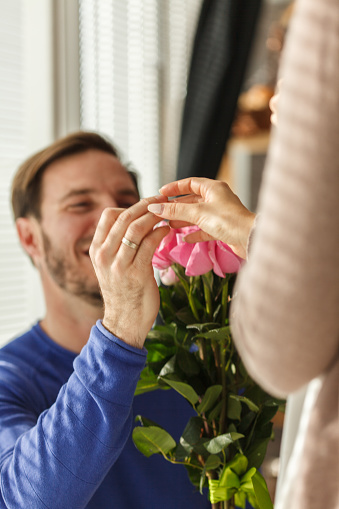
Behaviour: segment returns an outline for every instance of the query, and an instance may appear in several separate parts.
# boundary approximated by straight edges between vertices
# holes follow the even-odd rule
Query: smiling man
[[[145,458],[134,446],[130,437],[134,416],[143,414],[162,424],[177,439],[191,414],[191,407],[173,391],[158,391],[134,397],[135,388],[146,358],[144,342],[159,310],[159,294],[151,262],[154,250],[167,232],[168,227],[154,229],[157,219],[147,211],[147,205],[160,199],[139,200],[135,175],[125,168],[113,146],[98,134],[81,132],[61,139],[24,162],[13,179],[12,203],[20,242],[40,274],[47,312],[31,329],[5,346],[0,353],[0,508],[62,509],[151,508],[173,509],[208,508],[207,499],[195,492],[185,472],[157,457]]]

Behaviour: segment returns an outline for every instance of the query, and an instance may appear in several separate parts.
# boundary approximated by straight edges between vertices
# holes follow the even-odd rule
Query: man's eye
[[[119,202],[118,205],[119,208],[128,208],[132,206],[135,202],[131,203],[132,202]]]
[[[70,209],[79,210],[88,208],[92,205],[91,204],[90,202],[77,202],[79,203],[74,203],[69,205],[69,207]]]

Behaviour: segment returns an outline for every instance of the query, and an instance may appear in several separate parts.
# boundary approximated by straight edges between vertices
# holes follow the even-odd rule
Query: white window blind
[[[122,152],[124,159],[130,161],[139,172],[142,194],[156,193],[159,187],[159,144],[160,122],[159,96],[160,82],[159,59],[159,0],[79,0],[80,89],[81,128],[98,131],[109,136]]]
[[[125,159],[132,162],[141,177],[141,191],[144,196],[157,193],[160,185],[174,177],[182,108],[186,91],[186,80],[196,19],[201,4],[201,0],[79,0],[80,94],[81,128],[98,131],[109,136],[122,152]]]
[[[19,245],[13,223],[10,205],[10,187],[12,176],[25,155],[25,117],[23,79],[24,72],[23,51],[24,44],[23,37],[22,0],[0,0],[0,149],[0,292],[0,344],[4,343],[27,325],[29,312],[28,305],[28,282],[25,258]]]
[[[162,113],[161,164],[162,184],[175,179],[179,143],[181,127],[181,118],[187,92],[187,85],[192,48],[197,21],[201,6],[201,0],[168,0],[161,2],[163,8],[161,14],[162,60],[163,66]]]

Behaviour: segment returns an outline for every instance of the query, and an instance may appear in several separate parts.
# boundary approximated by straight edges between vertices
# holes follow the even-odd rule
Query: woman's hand
[[[155,280],[152,264],[152,259],[155,249],[170,229],[166,227],[153,229],[159,219],[147,211],[147,206],[154,201],[158,203],[165,198],[157,197],[141,201],[125,210],[110,208],[105,209],[98,224],[90,249],[90,256],[98,279],[104,302],[104,312],[103,325],[118,338],[135,347],[142,348],[146,337],[153,324],[158,312],[160,303],[158,286]]]
[[[179,227],[190,224],[198,225],[202,231],[193,233],[186,237],[186,242],[194,242],[215,239],[220,240],[228,244],[239,257],[246,258],[246,252],[249,235],[256,215],[248,210],[225,182],[193,177],[173,182],[162,187],[159,192],[166,197],[187,195],[167,203],[158,203],[149,205],[148,210],[157,216],[169,220],[172,227]]]

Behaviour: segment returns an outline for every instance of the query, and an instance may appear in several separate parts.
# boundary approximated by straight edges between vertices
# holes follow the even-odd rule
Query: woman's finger
[[[168,222],[171,228],[175,228],[176,229],[185,227],[190,226],[195,226],[191,223],[186,221],[177,220],[173,220]]]
[[[189,204],[178,202],[170,202],[159,204],[152,204],[148,206],[148,210],[157,216],[170,220],[172,222],[173,220],[178,221],[184,221],[193,224],[198,224],[201,215],[199,212],[199,204]]]
[[[216,240],[215,238],[210,235],[206,233],[201,230],[198,231],[194,232],[193,232],[187,235],[184,239],[185,242],[190,243],[203,242],[205,241]]]
[[[213,180],[205,178],[193,177],[180,180],[165,185],[160,189],[160,193],[165,196],[170,197],[170,196],[187,195],[191,194],[199,196],[204,196],[207,188]]]

